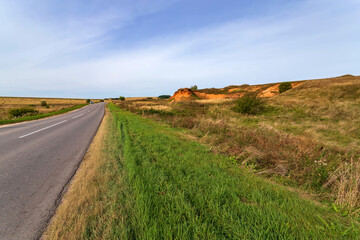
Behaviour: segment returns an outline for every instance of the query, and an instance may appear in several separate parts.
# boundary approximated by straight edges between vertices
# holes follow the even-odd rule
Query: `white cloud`
[[[74,36],[67,39],[69,33],[65,34],[65,40],[58,35],[48,36],[40,35],[39,39],[40,43],[36,48],[28,50],[23,54],[18,53],[24,64],[15,67],[10,56],[10,67],[0,69],[0,81],[4,88],[4,94],[9,95],[15,94],[30,95],[34,92],[44,95],[49,92],[63,96],[94,97],[103,97],[123,95],[139,96],[171,93],[178,88],[196,84],[201,87],[221,87],[232,84],[272,82],[332,76],[349,73],[358,74],[360,62],[358,55],[360,31],[360,5],[354,1],[337,3],[332,1],[307,2],[260,19],[240,20],[174,36],[165,36],[143,43],[136,48],[114,52],[98,59],[88,59],[59,65],[33,64],[42,62],[47,58],[61,56],[65,52],[74,51],[92,44],[105,36],[111,21],[107,19],[109,15],[105,14],[105,21],[100,16],[94,25],[77,34],[76,31],[82,26],[82,22],[74,24],[74,30],[69,30]],[[38,38],[30,34],[33,39],[25,44],[32,45]],[[37,31],[41,33],[48,32],[40,27]],[[136,13],[127,19],[136,18]],[[6,65],[6,59],[0,63]],[[31,54],[37,55],[32,59]]]

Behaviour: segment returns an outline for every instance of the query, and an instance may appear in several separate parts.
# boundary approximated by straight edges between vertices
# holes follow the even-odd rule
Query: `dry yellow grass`
[[[83,234],[85,230],[87,219],[94,215],[101,215],[105,206],[101,201],[95,201],[101,198],[103,194],[101,186],[111,179],[113,178],[108,174],[110,171],[101,172],[101,168],[108,159],[104,155],[103,151],[104,147],[104,139],[106,135],[109,115],[110,114],[106,113],[102,123],[85,157],[71,183],[67,192],[64,196],[61,203],[56,212],[47,229],[43,235],[42,239],[82,239],[84,238]]]
[[[141,109],[149,109],[147,110],[151,109],[160,110],[167,111],[171,110],[171,107],[164,105],[154,105],[150,106],[142,106],[138,108]]]
[[[33,108],[41,113],[44,113],[56,111],[67,108],[73,107],[73,106],[86,103],[86,99],[76,99],[54,98],[38,98],[16,97],[0,97],[0,120],[6,120],[10,118],[8,113],[10,109],[28,107]],[[49,108],[40,105],[42,101],[46,101],[47,105],[49,105]]]
[[[85,99],[80,99],[60,98],[39,98],[21,97],[0,97],[0,104],[17,104],[21,105],[38,104],[42,101],[45,101],[49,104],[77,104],[84,103]]]
[[[126,100],[137,100],[138,102],[138,100],[151,99],[149,98],[153,99],[157,99],[157,97],[126,97]]]
[[[206,103],[211,104],[211,103],[215,104],[222,103],[230,101],[233,101],[233,99],[203,99],[199,100],[194,100],[197,102],[202,103]]]
[[[133,101],[125,102],[118,104],[123,108],[150,118],[165,122],[174,127],[180,127],[188,129],[187,134],[193,136],[198,142],[208,145],[215,152],[229,155],[250,169],[255,169],[277,181],[296,185],[323,194],[324,198],[328,197],[327,193],[321,192],[325,189],[336,199],[335,203],[341,206],[360,207],[360,202],[353,199],[359,199],[359,166],[354,163],[360,158],[360,76],[345,75],[340,77],[305,81],[299,86],[272,98],[265,99],[266,109],[262,114],[252,116],[239,114],[230,109],[236,103],[232,100],[195,100],[191,102],[170,103],[166,101]],[[138,109],[147,109],[162,110],[161,105],[165,111],[148,111],[142,112]],[[355,162],[348,162],[352,157]],[[324,185],[329,180],[333,183]],[[336,175],[329,176],[335,171]]]
[[[337,191],[336,194],[336,203],[341,206],[345,208],[351,209],[360,205],[360,163],[359,159],[355,161],[352,158],[349,163],[347,162],[341,164],[330,176],[328,181],[324,186],[333,185]]]

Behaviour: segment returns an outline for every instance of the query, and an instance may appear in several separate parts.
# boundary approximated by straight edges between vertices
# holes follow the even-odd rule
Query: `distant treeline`
[[[170,95],[161,95],[157,98],[160,99],[167,99],[171,97]]]

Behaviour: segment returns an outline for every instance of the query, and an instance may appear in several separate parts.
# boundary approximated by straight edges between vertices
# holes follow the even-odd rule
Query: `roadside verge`
[[[106,111],[103,120],[85,156],[82,162],[69,186],[67,191],[63,197],[59,206],[51,220],[41,239],[74,239],[85,238],[81,234],[85,231],[86,221],[92,214],[99,215],[103,208],[102,201],[97,201],[99,197],[101,197],[104,192],[101,187],[101,184],[109,180],[109,176],[105,174],[99,173],[104,164],[107,160],[104,156],[103,150],[104,148],[104,140],[106,135],[109,116],[107,109]]]

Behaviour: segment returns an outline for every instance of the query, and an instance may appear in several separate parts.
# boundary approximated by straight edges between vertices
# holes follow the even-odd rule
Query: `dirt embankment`
[[[236,99],[241,97],[250,92],[257,92],[258,96],[263,98],[267,98],[272,97],[279,94],[279,84],[266,84],[262,85],[257,85],[249,86],[251,85],[231,86],[225,88],[219,89],[212,88],[212,89],[193,90],[189,88],[182,88],[176,91],[170,99],[172,101],[189,101],[199,99]],[[302,84],[304,82],[292,82],[292,87],[294,88]]]

